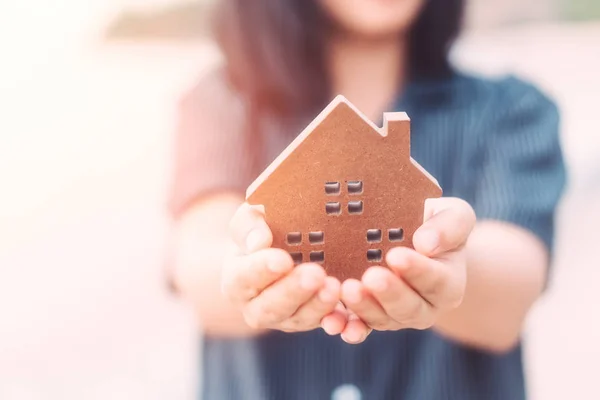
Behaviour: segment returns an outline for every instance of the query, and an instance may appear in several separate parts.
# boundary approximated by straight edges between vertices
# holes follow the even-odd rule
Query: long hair
[[[233,85],[252,101],[255,106],[282,115],[291,110],[309,112],[317,110],[328,101],[330,87],[325,65],[324,46],[329,22],[316,0],[220,0],[215,13],[214,28],[215,37],[226,62],[226,72]],[[464,0],[427,0],[409,34],[409,73],[411,79],[438,78],[447,75],[450,71],[448,52],[462,25]]]

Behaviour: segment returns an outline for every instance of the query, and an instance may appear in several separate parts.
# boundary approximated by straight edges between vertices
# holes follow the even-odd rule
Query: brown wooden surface
[[[412,234],[422,224],[425,199],[441,196],[442,192],[435,179],[428,175],[410,156],[410,121],[405,113],[386,113],[384,127],[380,129],[370,122],[343,97],[338,96],[265,171],[248,190],[248,203],[265,207],[266,219],[274,235],[273,247],[284,249],[298,257],[302,253],[302,261],[318,260],[330,275],[343,280],[350,278],[360,278],[368,266],[385,265],[385,254],[390,248],[398,246],[412,246]],[[389,229],[403,229],[403,241],[390,241]],[[369,241],[366,234],[370,230],[381,230],[381,240]],[[301,244],[287,243],[289,233],[301,233]],[[361,193],[351,193],[348,186],[353,182],[362,182]],[[314,237],[323,232],[323,243],[311,243],[309,235],[312,231]],[[381,252],[381,259],[368,260],[368,250]],[[339,193],[327,193],[326,185],[329,181],[334,188],[339,183]],[[327,203],[333,211],[339,204],[340,212],[327,212]],[[351,208],[356,208],[357,213],[351,213]]]

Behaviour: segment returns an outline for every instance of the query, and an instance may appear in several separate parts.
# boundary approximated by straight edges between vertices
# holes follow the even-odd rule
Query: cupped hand
[[[372,330],[426,329],[432,327],[439,316],[443,313],[456,308],[461,304],[466,286],[467,273],[465,245],[476,221],[475,214],[470,205],[464,201],[456,198],[440,198],[426,200],[424,222],[413,236],[413,249],[402,247],[393,248],[385,255],[388,268],[380,267],[372,267],[365,272],[361,280],[346,280],[342,286],[342,301],[351,313],[349,320],[342,334],[342,338],[349,343],[359,343],[365,340]]]
[[[238,306],[249,326],[255,329],[269,329],[290,332],[308,331],[322,326],[325,331],[332,335],[341,333],[346,323],[346,314],[339,304],[340,298],[340,283],[337,279],[327,276],[323,268],[316,264],[303,264],[296,266],[288,253],[280,249],[270,248],[272,241],[272,234],[260,210],[245,203],[237,211],[230,224],[230,229],[234,244],[224,263],[222,278],[222,292],[230,301]]]

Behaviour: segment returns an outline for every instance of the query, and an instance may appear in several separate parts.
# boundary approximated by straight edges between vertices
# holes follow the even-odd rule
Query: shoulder
[[[179,99],[178,106],[178,112],[181,121],[193,121],[205,127],[204,132],[210,133],[210,127],[220,128],[231,131],[241,129],[244,123],[246,106],[242,96],[228,80],[225,68],[221,67],[214,67],[196,78],[190,87],[185,90]]]
[[[485,77],[472,74],[457,73],[451,80],[450,86],[458,101],[471,110],[477,110],[486,122],[498,122],[505,118],[522,118],[537,119],[541,122],[546,121],[558,121],[559,109],[555,100],[539,86],[528,80],[512,75],[508,75],[493,77]]]
[[[554,99],[538,86],[531,82],[513,75],[493,76],[485,76],[455,71],[451,76],[442,80],[418,82],[409,86],[409,96],[416,101],[416,104],[429,111],[441,111],[460,122],[477,129],[479,124],[488,125],[505,119],[517,116],[528,117],[542,121],[546,120],[557,122],[559,114],[559,109]]]

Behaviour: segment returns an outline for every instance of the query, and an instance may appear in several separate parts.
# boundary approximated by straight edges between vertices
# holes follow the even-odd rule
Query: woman
[[[451,67],[447,52],[461,25],[463,0],[254,0],[221,0],[217,16],[217,34],[225,65],[204,76],[182,103],[171,206],[175,221],[173,282],[179,293],[195,307],[205,338],[203,350],[203,399],[216,399],[405,399],[516,400],[526,398],[520,337],[524,319],[546,284],[553,246],[554,214],[566,181],[559,139],[557,110],[553,102],[533,86],[510,76],[492,81],[462,74]],[[316,265],[303,264],[295,268],[288,254],[270,247],[271,234],[260,212],[243,204],[245,188],[336,94],[343,94],[375,122],[387,111],[406,111],[412,119],[412,156],[438,180],[446,196],[427,203],[423,226],[414,234],[414,250],[394,249],[385,256],[390,269],[370,268],[360,280],[336,281]]]

